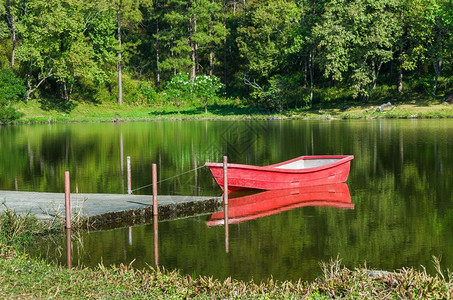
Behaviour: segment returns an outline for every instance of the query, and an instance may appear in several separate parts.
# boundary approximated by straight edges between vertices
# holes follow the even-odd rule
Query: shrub
[[[189,80],[189,75],[182,73],[177,73],[171,80],[171,81],[167,83],[165,90],[168,97],[178,109],[178,113],[180,113],[180,108],[182,104],[189,96],[192,90],[192,84]]]
[[[140,83],[138,92],[139,98],[140,103],[145,103],[149,104],[153,103],[157,103],[160,97],[156,90],[149,84],[147,83]]]
[[[9,124],[23,116],[24,115],[16,110],[16,109],[9,105],[5,106],[0,105],[0,125],[3,124]]]
[[[193,85],[193,91],[195,95],[199,97],[205,109],[205,113],[207,113],[207,108],[208,104],[211,104],[212,100],[216,97],[217,93],[224,87],[219,78],[213,75],[212,76],[206,75],[200,75],[195,78]]]
[[[14,101],[18,101],[20,99],[24,97],[26,90],[23,80],[17,77],[12,70],[8,68],[0,71],[0,124],[6,124],[10,123],[19,118],[20,118],[21,114],[16,111],[11,105]]]

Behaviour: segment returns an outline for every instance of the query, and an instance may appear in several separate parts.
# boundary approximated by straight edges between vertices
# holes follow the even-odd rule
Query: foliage
[[[108,102],[120,97],[124,77],[124,102],[146,101],[154,103],[165,96],[159,93],[178,73],[189,74],[189,81],[194,82],[198,76],[217,76],[225,86],[226,96],[255,97],[263,107],[280,110],[296,107],[306,102],[311,106],[316,104],[315,91],[324,88],[336,88],[350,91],[351,98],[368,101],[377,85],[396,86],[401,94],[403,82],[410,89],[419,78],[429,78],[429,94],[441,96],[453,89],[453,15],[452,2],[448,0],[358,1],[335,0],[321,1],[266,0],[262,1],[159,0],[152,2],[147,1],[30,0],[26,1],[1,1],[0,6],[0,69],[11,68],[26,85],[25,101],[34,97],[46,98],[43,102],[82,101]],[[188,98],[176,103],[175,96],[167,93],[168,98],[180,108]],[[214,98],[201,96],[201,106],[205,108]],[[287,85],[294,91],[282,94],[277,91]],[[140,88],[141,84],[152,86],[154,90]]]
[[[12,107],[8,105],[9,106],[4,106],[0,105],[0,125],[3,124],[8,124],[13,122],[21,118],[23,115],[22,113],[18,112]]]
[[[22,99],[25,93],[25,87],[22,79],[18,77],[14,74],[13,70],[9,68],[5,68],[7,69],[0,70],[0,105],[4,105],[8,103]]]
[[[7,68],[0,71],[0,124],[7,124],[16,120],[20,118],[21,114],[16,111],[13,107],[11,107],[12,102],[17,101],[23,97],[25,93],[25,87],[22,80],[16,76],[12,70]]]
[[[160,97],[155,88],[154,88],[149,84],[145,83],[141,83],[139,86],[139,92],[140,98],[142,98],[143,99],[145,103],[156,103]]]
[[[249,69],[261,78],[265,78],[271,76],[285,66],[285,49],[291,46],[294,35],[291,33],[299,26],[298,22],[300,18],[300,10],[294,1],[252,1],[248,8],[247,23],[238,29],[241,36],[237,38],[239,48],[241,55],[247,58]]]
[[[296,102],[296,107],[298,102],[304,106],[309,104],[309,99],[305,98],[299,99],[301,93],[298,93],[297,84],[297,76],[292,77],[286,76],[274,75],[269,81],[270,84],[268,89],[262,94],[264,98],[270,108],[276,110],[281,114],[288,107],[291,102],[290,101]]]
[[[397,17],[394,13],[396,7],[396,3],[383,0],[370,2],[366,1],[358,1],[350,2],[346,1],[334,2],[327,6],[322,22],[313,29],[320,42],[322,49],[319,60],[324,70],[324,75],[338,81],[343,81],[347,76],[350,85],[354,92],[354,98],[359,96],[367,102],[371,91],[376,85],[377,78],[383,64],[391,61],[393,54],[393,46],[400,33],[397,22]]]
[[[195,78],[193,85],[193,90],[194,94],[198,97],[204,106],[205,110],[205,113],[207,113],[207,106],[212,103],[212,101],[216,96],[216,95],[224,86],[220,81],[220,79],[214,75],[210,76],[206,75],[200,75]]]
[[[189,99],[189,95],[192,90],[191,83],[189,80],[189,75],[186,73],[178,73],[168,82],[165,89],[168,96],[173,103],[178,109],[178,113],[180,112],[180,108],[183,102]]]
[[[76,103],[72,101],[66,101],[63,99],[51,99],[45,98],[47,99],[40,99],[39,101],[41,105],[41,109],[45,111],[56,110],[54,111],[67,113],[69,114],[76,106]]]

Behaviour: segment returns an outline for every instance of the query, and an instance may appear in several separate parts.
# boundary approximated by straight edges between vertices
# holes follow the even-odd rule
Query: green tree
[[[161,69],[164,71],[170,71],[173,77],[179,72],[184,73],[189,72],[192,66],[191,53],[192,49],[188,41],[188,29],[189,17],[187,13],[188,7],[187,1],[179,0],[168,0],[166,4],[162,4],[161,8],[164,12],[162,19],[166,27],[161,30],[159,35],[162,47],[165,47],[167,51],[160,64]]]
[[[300,16],[300,10],[294,1],[276,0],[268,0],[264,1],[250,1],[247,5],[247,23],[240,27],[237,31],[242,35],[237,38],[240,54],[247,60],[248,64],[249,73],[258,80],[267,78],[278,72],[281,72],[286,62],[286,49],[292,45],[294,36],[291,33],[299,26]]]
[[[94,64],[91,65],[90,72],[85,74],[83,79],[84,83],[90,86],[93,85],[94,89],[98,89],[107,83],[109,84],[111,79],[114,75],[117,62],[117,41],[112,33],[116,32],[116,28],[115,15],[114,11],[108,8],[107,4],[98,1],[96,6],[94,6],[88,11],[86,19],[87,25],[84,30],[84,34],[90,45]]]
[[[67,102],[70,98],[74,84],[78,78],[91,76],[94,66],[92,47],[87,41],[85,33],[92,20],[92,14],[103,9],[84,1],[76,2],[71,0],[59,1],[52,0],[48,1],[38,0],[32,0],[26,3],[27,13],[24,17],[19,27],[23,41],[17,50],[17,57],[25,70],[27,91],[25,95],[25,101],[27,102],[31,94],[35,91],[46,81],[51,79],[57,83],[58,90],[52,90]]]
[[[199,69],[208,69],[209,75],[213,75],[215,61],[215,48],[220,45],[222,45],[228,33],[223,23],[222,7],[219,1],[211,0],[200,0],[191,2],[190,10],[187,12],[190,14],[189,21],[191,25],[191,31],[189,31],[189,42],[191,46],[192,61],[191,76],[192,79],[201,73]]]
[[[142,20],[142,15],[140,9],[140,0],[114,0],[111,4],[116,13],[117,31],[116,37],[118,42],[117,57],[118,86],[118,104],[122,105],[123,101],[123,89],[122,80],[123,46],[122,31],[125,26],[131,26]]]
[[[291,69],[293,73],[302,75],[303,81],[299,83],[305,90],[308,86],[309,95],[304,97],[307,101],[310,107],[312,107],[313,103],[315,79],[315,71],[316,67],[315,63],[318,52],[317,49],[319,42],[317,38],[313,33],[313,27],[318,23],[322,21],[321,17],[324,10],[324,1],[309,0],[297,1],[301,13],[300,16],[299,26],[295,27],[291,34],[293,37],[293,41],[290,47],[284,50],[289,54],[287,60],[290,62],[294,62]],[[281,80],[277,80],[279,83]]]
[[[19,1],[11,0],[5,0],[2,4],[0,10],[0,15],[4,15],[10,36],[11,42],[11,47],[10,64],[13,68],[15,64],[15,58],[16,48],[18,40],[18,36],[17,27],[18,17],[20,13],[20,5]]]
[[[362,0],[350,2],[345,0],[333,1],[326,5],[322,21],[314,29],[314,34],[319,40],[320,53],[319,62],[324,71],[324,77],[330,77],[337,81],[342,81],[346,78],[350,77],[349,84],[354,92],[354,97],[361,96],[364,102],[368,101],[371,90],[375,88],[380,70],[383,64],[392,60],[394,46],[400,33],[397,21],[399,17],[394,14],[397,5],[397,1],[380,0],[376,1],[366,1]]]
[[[396,58],[398,65],[397,90],[399,93],[403,93],[403,71],[413,71],[416,67],[418,63],[423,63],[426,57],[427,49],[424,41],[426,40],[428,26],[424,20],[424,10],[427,0],[408,0],[401,3],[397,10],[399,26],[401,33],[396,43]]]
[[[208,34],[207,42],[207,46],[209,55],[209,75],[212,76],[214,75],[214,67],[216,63],[215,48],[223,45],[229,33],[229,31],[223,21],[225,17],[222,11],[222,7],[219,1],[211,0],[208,5],[208,11],[209,17],[206,25]]]
[[[7,50],[6,42],[3,40],[7,39],[8,35],[8,30],[6,22],[2,22],[3,19],[6,14],[6,10],[4,5],[4,1],[0,1],[0,68],[2,68],[4,64],[5,66],[7,61],[6,54],[6,48]]]
[[[282,94],[278,92],[282,82],[282,77],[286,76],[293,64],[290,58],[294,51],[293,47],[297,41],[297,32],[300,27],[301,13],[301,9],[294,1],[278,0],[269,0],[265,1],[251,1],[247,3],[246,23],[237,29],[239,34],[237,41],[240,54],[247,62],[243,80],[246,85],[252,87],[254,90],[251,95],[259,102],[266,103],[272,107],[277,103],[280,110],[282,107]],[[282,75],[277,79],[278,75]]]
[[[438,80],[442,73],[444,61],[452,58],[452,51],[450,47],[452,45],[453,31],[453,3],[449,0],[440,0],[436,1],[428,1],[426,8],[426,12],[425,16],[430,25],[429,36],[427,42],[430,61],[432,63],[434,72],[434,80],[432,93],[435,97],[438,84]]]

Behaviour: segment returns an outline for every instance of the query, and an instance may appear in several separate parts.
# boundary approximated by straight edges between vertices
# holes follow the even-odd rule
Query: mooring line
[[[204,167],[205,167],[205,165],[201,165],[203,166],[200,166],[185,172],[179,174],[168,178],[163,179],[157,182],[158,184],[162,182],[167,181],[191,172],[195,171]],[[150,184],[137,188],[130,190],[133,192],[142,189],[152,186],[152,184]]]

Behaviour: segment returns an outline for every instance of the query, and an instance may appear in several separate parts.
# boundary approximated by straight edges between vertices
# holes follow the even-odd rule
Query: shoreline
[[[209,107],[207,115],[197,107],[183,107],[179,114],[175,108],[170,106],[160,107],[152,107],[148,104],[124,104],[120,107],[117,103],[95,104],[79,102],[72,112],[65,112],[53,110],[42,110],[38,101],[34,100],[27,103],[19,103],[14,106],[23,116],[11,125],[67,123],[97,123],[171,121],[218,121],[251,120],[363,120],[386,119],[428,119],[453,118],[453,105],[444,102],[435,104],[423,102],[401,102],[393,104],[389,102],[385,104],[373,103],[363,104],[359,103],[336,105],[319,104],[310,109],[306,108],[290,109],[281,113],[268,111],[261,108],[250,106],[237,106],[230,104],[219,104]]]

